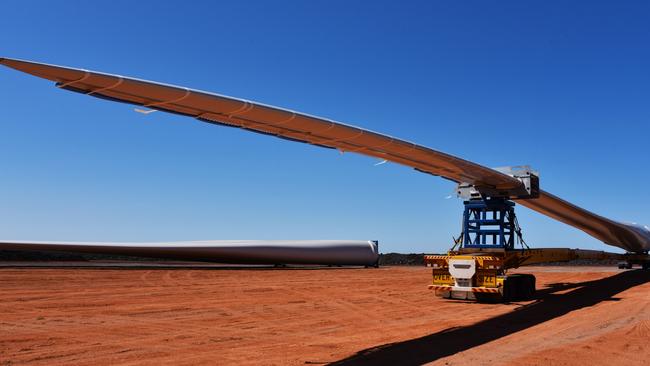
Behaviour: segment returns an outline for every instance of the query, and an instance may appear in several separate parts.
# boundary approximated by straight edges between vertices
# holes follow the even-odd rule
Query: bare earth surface
[[[622,271],[605,267],[529,267],[523,271],[537,275],[539,297],[534,301],[506,304],[481,304],[435,298],[426,287],[430,280],[430,271],[423,267],[387,267],[376,269],[254,269],[218,268],[179,269],[157,268],[6,268],[0,268],[0,365],[105,364],[150,364],[154,365],[235,364],[301,365],[308,364],[378,364],[505,365],[641,365],[650,363],[650,271]]]

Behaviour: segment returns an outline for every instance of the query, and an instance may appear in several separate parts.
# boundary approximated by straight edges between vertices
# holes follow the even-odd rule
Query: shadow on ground
[[[470,349],[564,315],[572,311],[591,306],[603,301],[617,300],[614,296],[623,291],[650,281],[650,271],[637,270],[623,272],[603,279],[573,284],[555,284],[544,290],[540,290],[536,301],[508,313],[476,323],[470,326],[448,329],[416,339],[379,346],[363,350],[350,357],[330,364],[335,365],[420,365]],[[576,288],[567,294],[554,294],[556,292],[572,288]]]

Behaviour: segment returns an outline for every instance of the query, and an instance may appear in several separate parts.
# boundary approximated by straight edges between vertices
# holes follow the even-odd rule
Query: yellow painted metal
[[[425,265],[432,267],[433,281],[433,286],[455,286],[455,281],[449,272],[449,261],[453,259],[460,260],[474,260],[476,265],[476,272],[472,281],[472,287],[489,289],[502,288],[507,278],[506,273],[508,269],[517,268],[521,266],[553,262],[560,262],[578,259],[590,259],[594,260],[609,259],[620,260],[626,258],[626,255],[600,251],[563,248],[543,248],[539,249],[514,250],[510,251],[502,250],[479,252],[451,251],[446,255],[425,255]]]
[[[433,284],[436,285],[454,285],[454,280],[447,269],[433,269]]]
[[[475,276],[475,280],[474,285],[478,287],[497,287],[497,270],[486,270],[482,269],[478,270]]]

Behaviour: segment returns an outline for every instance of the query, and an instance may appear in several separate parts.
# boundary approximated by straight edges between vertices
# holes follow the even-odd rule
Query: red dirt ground
[[[0,365],[105,364],[171,364],[180,365],[213,364],[297,365],[312,364],[410,364],[479,365],[483,364],[532,365],[575,365],[649,364],[650,356],[650,271],[622,271],[596,267],[532,267],[521,271],[537,275],[539,296],[535,301],[506,304],[483,304],[434,298],[426,287],[430,280],[430,270],[422,267],[385,267],[376,269],[173,269],[23,268],[0,268]]]

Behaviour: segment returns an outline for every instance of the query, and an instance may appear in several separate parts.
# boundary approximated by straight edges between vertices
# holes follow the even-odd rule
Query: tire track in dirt
[[[532,306],[534,302],[515,304],[480,304],[435,298],[426,287],[430,280],[430,271],[420,267],[387,267],[378,269],[237,269],[233,270],[157,269],[0,269],[0,359],[27,365],[47,365],[54,363],[86,365],[105,364],[254,364],[303,365],[307,362],[333,362],[374,347],[412,340],[448,329],[471,328],[474,324]],[[623,361],[635,364],[634,357],[647,357],[649,352],[644,346],[650,331],[650,287],[646,284],[618,293],[614,299],[579,309],[492,342],[474,347],[433,363],[468,364],[494,363],[531,365],[547,362],[562,364],[565,356],[598,365],[601,358],[593,359],[594,347],[608,349],[603,359],[612,362],[626,352]],[[547,291],[547,296],[564,296],[584,287],[585,281],[596,281],[619,273],[561,267],[526,270],[537,274],[540,292]]]

